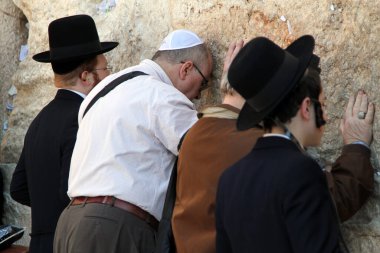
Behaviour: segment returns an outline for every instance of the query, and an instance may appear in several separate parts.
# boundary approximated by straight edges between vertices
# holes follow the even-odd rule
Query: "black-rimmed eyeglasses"
[[[201,76],[203,80],[202,79],[201,86],[201,90],[206,89],[208,86],[209,80],[207,79],[206,78],[200,70],[193,61],[193,65],[197,71]],[[186,62],[182,61],[179,63],[183,64]]]
[[[102,68],[98,68],[91,70],[94,71],[103,70],[104,71],[108,70],[108,71],[112,72],[112,68],[113,70],[112,66],[108,66],[110,65],[107,66]]]

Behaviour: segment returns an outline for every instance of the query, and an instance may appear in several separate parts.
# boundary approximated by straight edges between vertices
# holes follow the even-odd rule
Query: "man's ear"
[[[88,83],[88,84],[93,85],[95,81],[92,73],[90,73],[87,75],[87,79],[86,79]]]
[[[87,71],[83,71],[80,76],[80,78],[82,82],[83,83],[87,85],[93,85],[94,83],[94,78],[92,73]]]
[[[300,114],[302,118],[302,119],[309,120],[311,119],[312,109],[312,103],[310,98],[309,97],[305,97],[300,106]]]
[[[191,61],[187,61],[183,63],[182,64],[179,71],[180,71],[179,76],[181,80],[184,80],[189,73],[189,72],[192,68],[193,67],[193,63]]]

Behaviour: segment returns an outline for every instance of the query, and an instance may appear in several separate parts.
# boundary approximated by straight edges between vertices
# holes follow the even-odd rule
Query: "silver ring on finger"
[[[364,119],[366,115],[366,112],[360,111],[359,111],[357,116],[359,120],[360,119]]]

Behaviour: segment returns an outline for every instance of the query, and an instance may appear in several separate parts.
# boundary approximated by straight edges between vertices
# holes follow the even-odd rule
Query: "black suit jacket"
[[[303,253],[322,253],[340,252],[339,245],[339,239],[338,224],[335,211],[327,186],[325,177],[319,165],[309,157],[303,154],[292,141],[280,137],[265,137],[258,140],[253,150],[244,158],[223,173],[219,183],[216,206],[217,252],[225,252],[288,253],[292,252]]]
[[[67,194],[68,177],[71,157],[75,142],[78,128],[78,113],[80,105],[83,100],[81,96],[71,91],[60,89],[53,100],[46,106],[41,111],[32,122],[25,136],[24,145],[21,155],[13,175],[10,188],[12,198],[21,204],[30,206],[32,213],[32,240],[34,235],[54,233],[58,219],[63,209],[68,205],[69,201]]]

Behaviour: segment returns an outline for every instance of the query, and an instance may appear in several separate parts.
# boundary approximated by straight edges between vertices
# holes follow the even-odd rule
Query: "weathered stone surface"
[[[19,63],[18,58],[21,45],[26,42],[27,35],[26,20],[22,13],[14,4],[11,0],[2,0],[0,3],[0,29],[1,33],[0,40],[0,50],[1,54],[0,67],[0,140],[2,139],[3,131],[2,131],[4,122],[7,118],[5,107],[8,89],[11,87],[12,83],[11,79],[16,70]]]
[[[30,232],[30,208],[22,205],[12,200],[9,191],[9,187],[12,175],[16,164],[0,164],[0,170],[3,176],[4,184],[4,210],[5,216],[3,219],[4,224],[8,224],[15,225],[21,227],[25,227],[28,229],[24,232],[24,236],[15,244],[24,245],[28,245],[30,240],[29,234]]]
[[[319,0],[289,1],[267,0],[246,1],[236,0],[185,1],[163,0],[152,1],[144,0],[117,0],[117,6],[106,13],[97,13],[96,6],[101,0],[78,1],[74,0],[13,0],[28,20],[30,25],[28,43],[31,51],[27,59],[19,65],[13,80],[19,91],[16,102],[16,107],[12,115],[10,128],[2,142],[0,160],[5,163],[16,163],[22,146],[23,138],[28,125],[36,114],[52,97],[55,91],[52,82],[52,75],[49,64],[36,63],[31,59],[32,55],[47,49],[47,27],[49,22],[56,18],[71,14],[86,13],[94,17],[102,40],[118,40],[121,46],[107,54],[111,65],[118,70],[137,63],[144,58],[151,57],[162,39],[169,31],[179,28],[191,29],[203,37],[209,45],[215,60],[214,87],[205,92],[198,104],[213,103],[220,101],[217,89],[225,52],[231,40],[242,38],[247,40],[257,36],[267,36],[284,47],[296,38],[304,34],[312,34],[316,39],[316,53],[321,56],[322,75],[328,104],[330,120],[327,126],[323,144],[318,150],[319,155],[333,161],[340,153],[341,141],[338,128],[343,109],[352,93],[363,87],[369,94],[373,102],[379,105],[378,86],[380,63],[380,10],[378,0]],[[380,246],[379,188],[377,186],[375,195],[363,209],[353,218],[344,224],[343,231],[353,252],[376,252]],[[379,168],[378,155],[380,150],[378,117],[376,115],[374,141],[372,145],[374,165]]]

